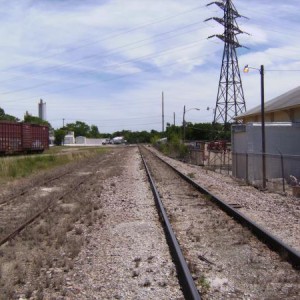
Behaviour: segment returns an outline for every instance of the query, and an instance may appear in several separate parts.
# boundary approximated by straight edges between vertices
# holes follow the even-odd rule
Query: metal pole
[[[185,106],[184,104],[183,117],[183,143],[185,143]]]
[[[262,147],[262,188],[265,189],[266,189],[266,163],[265,154],[266,150],[265,143],[265,122],[264,103],[264,67],[262,64],[260,68],[261,82],[261,119]]]
[[[164,94],[162,91],[162,132],[164,132]]]
[[[285,194],[285,182],[284,167],[284,159],[282,154],[280,151],[281,163],[281,169],[282,183],[283,191]]]
[[[249,184],[248,171],[249,173],[248,168],[248,153],[246,153],[246,182],[247,186]]]
[[[175,111],[173,114],[174,121],[173,122],[174,127],[175,125]]]

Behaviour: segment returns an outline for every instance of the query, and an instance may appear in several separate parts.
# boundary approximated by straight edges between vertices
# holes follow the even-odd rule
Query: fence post
[[[281,161],[281,169],[282,177],[283,191],[285,194],[285,185],[284,170],[284,165],[283,156],[281,152],[280,151]]]
[[[248,153],[246,153],[246,184],[248,185],[249,184],[248,169]]]
[[[229,170],[230,166],[229,168],[230,161],[231,151],[228,151],[227,154],[227,175],[229,175]],[[232,160],[231,163],[232,165]]]
[[[235,156],[235,175],[237,178],[238,173],[237,175],[237,169],[238,159],[238,155],[236,152],[234,156]]]

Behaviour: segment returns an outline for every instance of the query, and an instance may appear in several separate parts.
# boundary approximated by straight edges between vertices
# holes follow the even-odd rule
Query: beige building
[[[291,122],[293,123],[300,122],[300,86],[287,92],[269,101],[265,102],[265,122]],[[261,105],[260,105],[236,117],[236,120],[243,122],[241,123],[260,122],[261,120]]]

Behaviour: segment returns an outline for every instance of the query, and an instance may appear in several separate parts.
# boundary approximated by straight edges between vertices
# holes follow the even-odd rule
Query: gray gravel
[[[91,242],[84,247],[75,263],[73,272],[68,275],[69,289],[76,299],[183,299],[176,276],[176,272],[170,256],[154,205],[152,194],[149,188],[136,148],[132,148],[121,157],[119,163],[123,168],[118,175],[105,180],[101,183],[104,189],[101,196],[104,216],[104,222],[100,224],[90,232],[88,238]],[[283,196],[275,193],[261,192],[252,187],[241,185],[231,177],[204,170],[203,168],[185,164],[158,154],[187,175],[192,175],[194,180],[228,203],[235,203],[241,206],[240,210],[293,247],[299,249],[299,200],[290,196]],[[201,268],[209,282],[211,288],[208,294],[213,299],[218,299],[218,295],[225,293],[230,300],[230,293],[234,299],[256,299],[256,293],[250,289],[248,295],[240,291],[240,297],[237,296],[239,292],[228,278],[229,274],[225,274],[226,262],[222,266],[220,255],[216,268]],[[289,287],[285,283],[281,283],[280,274],[273,279],[283,287]],[[197,256],[200,250],[198,244],[197,249],[193,247],[189,250]],[[250,286],[255,286],[256,281],[254,273],[253,282],[249,282]],[[251,264],[254,258],[250,257],[246,262]],[[266,286],[266,291],[272,291],[272,286]],[[246,258],[252,247],[244,252]],[[190,232],[198,235],[195,228]],[[237,283],[239,270],[236,270]],[[236,263],[232,263],[233,270]]]
[[[159,192],[175,233],[190,267],[195,282],[202,295],[202,299],[212,299],[216,300],[223,299],[298,299],[300,288],[300,273],[292,268],[290,264],[284,261],[274,252],[261,242],[247,229],[236,222],[205,196],[190,186],[172,170],[165,166],[162,162],[145,153],[153,176],[156,181]]]
[[[181,162],[164,156],[153,148],[150,149],[154,151],[172,165],[187,175],[192,174],[194,180],[213,194],[217,196],[224,201],[231,204],[233,203],[241,205],[240,211],[265,228],[287,244],[300,252],[300,240],[299,236],[300,230],[300,199],[296,198],[291,195],[281,195],[276,193],[266,192],[262,192],[253,187],[242,184],[231,177],[211,171],[206,170],[202,167],[190,165]]]
[[[104,218],[103,223],[97,225],[89,235],[90,242],[84,247],[75,263],[73,272],[68,275],[68,281],[69,289],[76,299],[183,299],[176,275],[176,271],[171,259],[162,228],[159,222],[152,194],[149,188],[145,173],[142,167],[137,148],[133,148],[129,151],[125,151],[123,157],[118,161],[123,170],[118,175],[100,182],[104,189],[101,196]]]

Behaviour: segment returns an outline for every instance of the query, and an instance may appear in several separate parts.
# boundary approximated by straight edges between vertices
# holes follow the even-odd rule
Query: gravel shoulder
[[[162,228],[159,222],[153,198],[141,161],[137,147],[117,147],[97,160],[92,161],[90,166],[81,162],[37,176],[14,183],[2,190],[1,197],[14,194],[29,186],[35,188],[37,184],[48,178],[69,168],[75,177],[87,176],[91,177],[75,191],[62,199],[57,207],[30,228],[26,229],[20,236],[0,249],[2,265],[0,269],[0,291],[10,285],[13,294],[19,295],[19,299],[169,299],[184,299],[178,284],[176,271],[171,259]],[[241,211],[296,249],[300,250],[299,232],[300,200],[295,198],[259,191],[252,187],[242,186],[231,177],[218,174],[165,157],[159,153],[166,160],[225,201],[239,204]],[[74,178],[63,183],[66,189],[74,183]],[[46,187],[42,185],[39,189],[41,194],[45,192]],[[11,283],[7,281],[6,275],[11,275]],[[46,197],[56,196],[49,192]],[[191,231],[195,236],[201,233]],[[6,297],[0,299],[16,299]],[[30,261],[30,268],[26,267]]]
[[[204,195],[185,182],[180,176],[155,157],[144,151],[146,159],[157,186],[161,198],[189,266],[198,289],[201,293],[202,299],[294,299],[298,299],[300,274],[297,270],[293,269],[290,264],[282,260],[278,254],[272,251],[255,237],[248,229],[235,221],[218,207],[210,198]]]
[[[262,226],[290,246],[300,252],[300,240],[299,236],[300,228],[300,200],[290,195],[284,196],[279,194],[267,192],[262,192],[251,186],[241,185],[242,184],[230,176],[222,175],[205,169],[201,167],[187,164],[165,156],[152,147],[148,147],[153,151],[173,166],[185,174],[194,178],[191,178],[210,192],[224,201],[230,204],[234,203],[241,206],[240,211]]]
[[[103,217],[101,222],[94,225],[92,230],[87,233],[85,237],[89,242],[83,247],[79,255],[75,261],[73,270],[68,273],[66,280],[68,288],[68,299],[183,299],[177,278],[176,270],[174,266],[165,240],[164,233],[159,221],[151,191],[136,147],[126,148],[114,158],[116,164],[107,168],[113,175],[103,180],[102,170],[98,172],[98,179],[94,180],[93,189],[97,189],[97,185],[101,185],[101,196],[98,200],[101,204]]]

